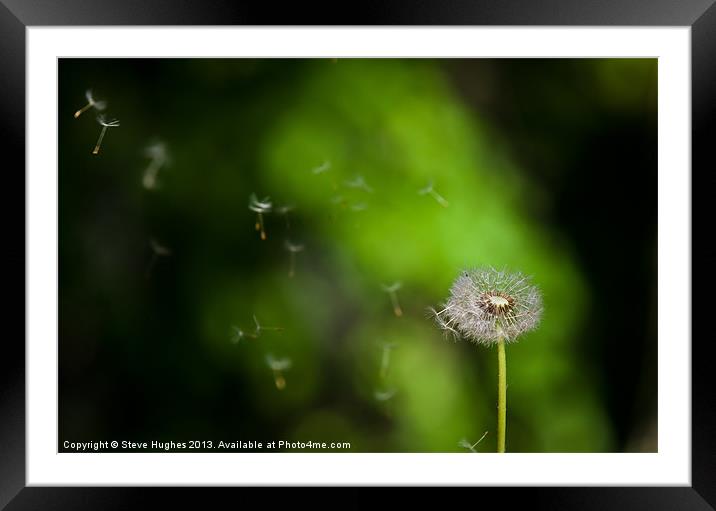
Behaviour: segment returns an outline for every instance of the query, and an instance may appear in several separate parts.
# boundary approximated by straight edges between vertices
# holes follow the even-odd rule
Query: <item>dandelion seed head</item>
[[[288,205],[283,205],[277,208],[276,211],[278,214],[285,215],[294,210],[295,208],[296,207],[290,204],[286,204]]]
[[[444,311],[437,312],[434,308],[430,307],[427,309],[428,313],[428,317],[434,319],[438,326],[444,333],[446,337],[451,338],[455,342],[461,337],[459,332],[454,328],[451,325],[448,321],[443,315]]]
[[[441,311],[433,311],[434,318],[441,329],[450,334],[464,338],[478,344],[491,345],[502,339],[508,342],[516,341],[519,336],[537,327],[543,310],[541,293],[537,287],[532,284],[529,278],[518,272],[499,271],[493,268],[478,268],[462,272],[452,285],[447,303]]]

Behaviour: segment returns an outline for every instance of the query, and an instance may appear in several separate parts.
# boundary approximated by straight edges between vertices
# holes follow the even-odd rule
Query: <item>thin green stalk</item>
[[[497,453],[505,453],[506,414],[506,386],[506,362],[505,345],[504,340],[500,339],[498,343],[498,410],[497,433]]]

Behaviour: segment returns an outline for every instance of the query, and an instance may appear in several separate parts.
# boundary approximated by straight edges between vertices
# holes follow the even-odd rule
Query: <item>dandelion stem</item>
[[[99,137],[95,147],[93,151],[93,154],[98,154],[100,149],[100,146],[107,130],[107,126],[103,126]]]
[[[497,453],[505,453],[506,412],[506,362],[505,343],[502,337],[498,342],[498,404],[497,411],[498,415],[497,422]]]

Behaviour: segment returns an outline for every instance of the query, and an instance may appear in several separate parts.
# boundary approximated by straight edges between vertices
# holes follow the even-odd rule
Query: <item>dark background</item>
[[[60,347],[60,441],[320,438],[348,440],[360,451],[457,451],[458,429],[473,441],[494,425],[493,356],[481,347],[443,342],[421,312],[441,301],[460,264],[507,264],[528,270],[545,289],[547,310],[544,329],[508,351],[511,444],[517,451],[656,451],[656,60],[531,60],[410,61],[406,62],[284,61],[61,60],[59,69]],[[390,171],[423,187],[419,158],[427,153],[446,166],[432,171],[438,191],[446,180],[454,231],[422,239],[424,245],[405,247],[388,238],[370,221],[417,223],[435,213],[417,194],[397,198],[386,213],[379,185],[395,195],[400,183]],[[291,229],[308,242],[297,272],[298,292],[275,280],[286,274],[280,243],[270,253],[258,242],[246,204],[249,193],[277,186],[286,185],[271,197],[289,196],[299,203]],[[344,212],[312,207],[318,198],[309,168],[322,163],[310,149],[334,135],[339,148],[331,158],[342,185],[358,169],[376,190],[368,199],[367,221],[356,223]],[[286,391],[277,395],[259,343],[231,345],[231,324],[250,329],[252,312],[287,330],[266,339],[293,359]],[[387,408],[363,389],[383,384],[373,376],[380,350],[376,342],[406,337],[394,352],[396,396]],[[90,154],[99,130],[91,113],[72,119],[90,85],[123,123],[108,133],[99,157]],[[143,148],[157,138],[165,141],[173,156],[160,191],[142,190]],[[404,267],[406,328],[392,320],[387,302],[372,303],[371,282],[386,282]],[[489,211],[511,213],[474,222],[481,237],[497,231],[503,241],[487,254],[454,242],[490,199]],[[473,165],[462,161],[476,153],[474,174],[492,186],[473,193],[474,207],[460,210],[453,200]],[[315,314],[326,328],[315,332],[310,314],[296,313],[287,324],[282,314],[291,303],[332,300],[329,318]],[[147,240],[157,235],[172,249],[172,255],[145,271],[152,256]],[[441,411],[441,389],[455,396],[455,418],[440,416],[449,429],[430,425]],[[442,354],[448,358],[443,373],[414,375],[435,355],[438,371]],[[443,379],[453,369],[477,376],[452,382]],[[421,266],[399,251],[416,252],[426,255]],[[272,219],[269,244],[282,224]],[[351,220],[340,226],[322,217],[330,216]],[[266,290],[266,281],[279,286],[277,295]],[[254,297],[261,295],[262,312],[255,311]],[[347,282],[334,290],[326,282]],[[565,340],[549,346],[559,333]]]

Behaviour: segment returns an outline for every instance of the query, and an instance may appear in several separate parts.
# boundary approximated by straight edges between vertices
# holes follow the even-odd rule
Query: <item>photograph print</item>
[[[58,71],[59,453],[144,452],[503,453],[582,453],[657,452],[657,59],[604,58],[574,59],[341,59],[97,59],[59,58]]]

